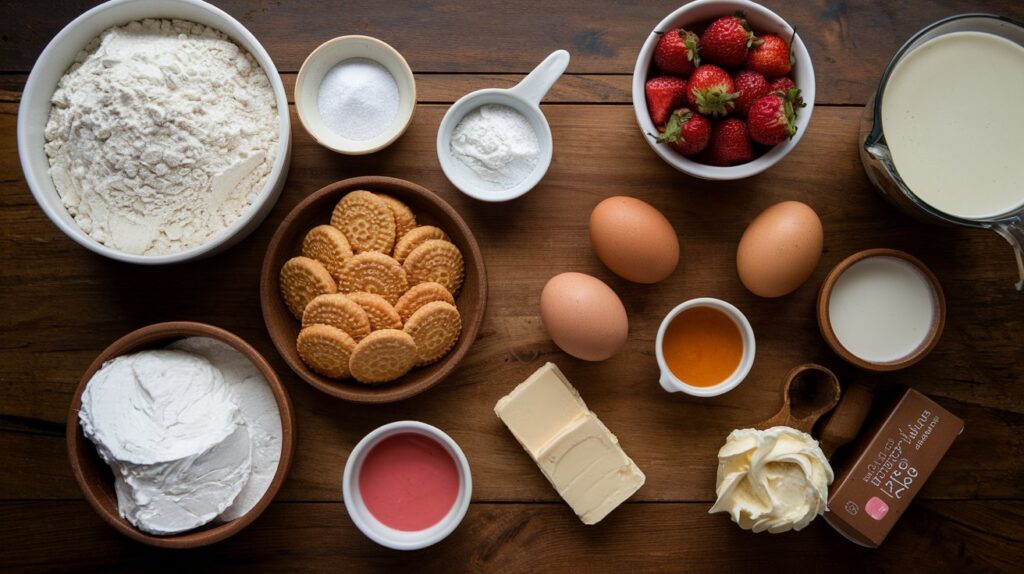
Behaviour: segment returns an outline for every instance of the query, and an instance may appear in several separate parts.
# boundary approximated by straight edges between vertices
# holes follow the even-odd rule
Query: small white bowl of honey
[[[737,387],[751,371],[755,355],[755,339],[753,329],[744,314],[730,303],[714,298],[695,298],[682,303],[669,312],[661,323],[656,339],[656,356],[660,371],[659,383],[669,393],[681,392],[698,397],[711,397],[721,395]]]

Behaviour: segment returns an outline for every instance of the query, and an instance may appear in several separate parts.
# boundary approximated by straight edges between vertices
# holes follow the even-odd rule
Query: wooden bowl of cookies
[[[467,224],[450,205],[422,186],[395,178],[368,176],[348,179],[328,185],[303,200],[283,220],[271,240],[261,272],[261,307],[270,337],[287,364],[301,379],[331,396],[355,402],[380,403],[407,399],[437,384],[455,369],[475,340],[485,313],[487,289],[486,273],[479,247]]]

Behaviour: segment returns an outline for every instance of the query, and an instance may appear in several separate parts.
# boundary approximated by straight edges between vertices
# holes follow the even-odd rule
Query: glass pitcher
[[[882,102],[890,75],[895,67],[908,53],[929,40],[955,32],[982,32],[1002,37],[1024,47],[1024,26],[1009,18],[987,14],[962,14],[938,21],[923,29],[907,41],[895,55],[883,74],[876,92],[866,107],[860,128],[860,157],[869,179],[888,200],[906,212],[918,218],[931,222],[994,230],[1010,242],[1015,251],[1020,278],[1016,284],[1017,290],[1024,290],[1024,209],[1024,205],[995,216],[972,219],[949,214],[930,205],[913,192],[899,175],[886,140],[882,118]],[[1024,161],[1024,146],[1021,147],[1021,161]],[[1024,180],[1019,184],[1024,191]]]

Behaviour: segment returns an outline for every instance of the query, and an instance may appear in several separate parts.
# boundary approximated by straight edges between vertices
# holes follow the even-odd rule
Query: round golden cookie
[[[302,255],[320,262],[328,271],[337,282],[341,267],[345,260],[353,256],[353,252],[350,245],[345,236],[339,229],[329,225],[319,225],[308,232],[302,244]]]
[[[428,225],[415,228],[400,237],[397,241],[394,250],[394,257],[398,262],[403,263],[405,259],[413,250],[424,242],[433,239],[449,241],[449,238],[445,232],[437,227]]]
[[[393,305],[408,288],[408,282],[406,274],[401,265],[388,255],[375,252],[367,252],[358,254],[347,260],[342,268],[339,285],[339,290],[344,293],[361,291],[379,295]]]
[[[340,329],[328,325],[314,324],[303,328],[299,333],[296,344],[297,352],[304,363],[312,370],[327,377],[339,379],[349,377],[351,373],[349,369],[350,358],[357,344],[348,334]]]
[[[454,306],[455,302],[453,296],[443,285],[433,282],[425,282],[411,287],[396,303],[395,308],[403,322],[408,320],[411,315],[417,310],[428,303],[436,301],[442,301]]]
[[[426,282],[438,282],[454,295],[462,285],[464,270],[464,263],[462,254],[452,243],[442,240],[428,240],[417,247],[408,255],[403,264],[410,284],[415,285]]]
[[[350,357],[349,369],[353,377],[363,383],[371,384],[392,381],[404,375],[413,367],[417,357],[417,348],[412,336],[400,330],[384,329],[372,333],[357,344]]]
[[[406,322],[403,329],[406,333],[410,334],[416,343],[417,351],[417,357],[416,366],[424,366],[438,361],[448,353],[458,339],[462,328],[462,322],[460,314],[454,305],[441,301],[435,301],[426,304],[419,308]]]
[[[296,318],[301,319],[306,306],[309,302],[318,295],[337,292],[337,285],[331,275],[323,265],[317,261],[307,257],[299,256],[288,260],[283,266],[279,275],[279,288],[283,298],[289,309]]]
[[[355,253],[374,252],[391,253],[396,239],[394,215],[386,203],[371,192],[359,190],[348,193],[339,202],[332,213],[331,224],[343,232]]]
[[[395,221],[396,231],[396,238],[399,238],[417,226],[415,214],[406,204],[395,198],[385,194],[377,193],[377,197],[381,199],[389,208],[392,212]]]
[[[346,294],[348,298],[354,301],[362,307],[366,313],[369,319],[370,327],[371,332],[383,329],[402,329],[402,320],[399,314],[393,306],[385,299],[379,295],[365,292],[353,292]]]
[[[370,333],[370,323],[368,315],[359,304],[340,293],[320,295],[308,303],[303,314],[302,321],[303,327],[318,324],[328,325],[343,330],[357,342]]]

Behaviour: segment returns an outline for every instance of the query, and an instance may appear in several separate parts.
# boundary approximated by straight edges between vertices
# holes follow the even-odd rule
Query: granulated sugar
[[[320,86],[317,100],[319,113],[323,122],[330,130],[347,139],[361,141],[372,139],[386,130],[393,122],[398,112],[400,99],[398,86],[394,78],[384,66],[371,60],[360,58],[353,58],[341,62],[328,71]]]

